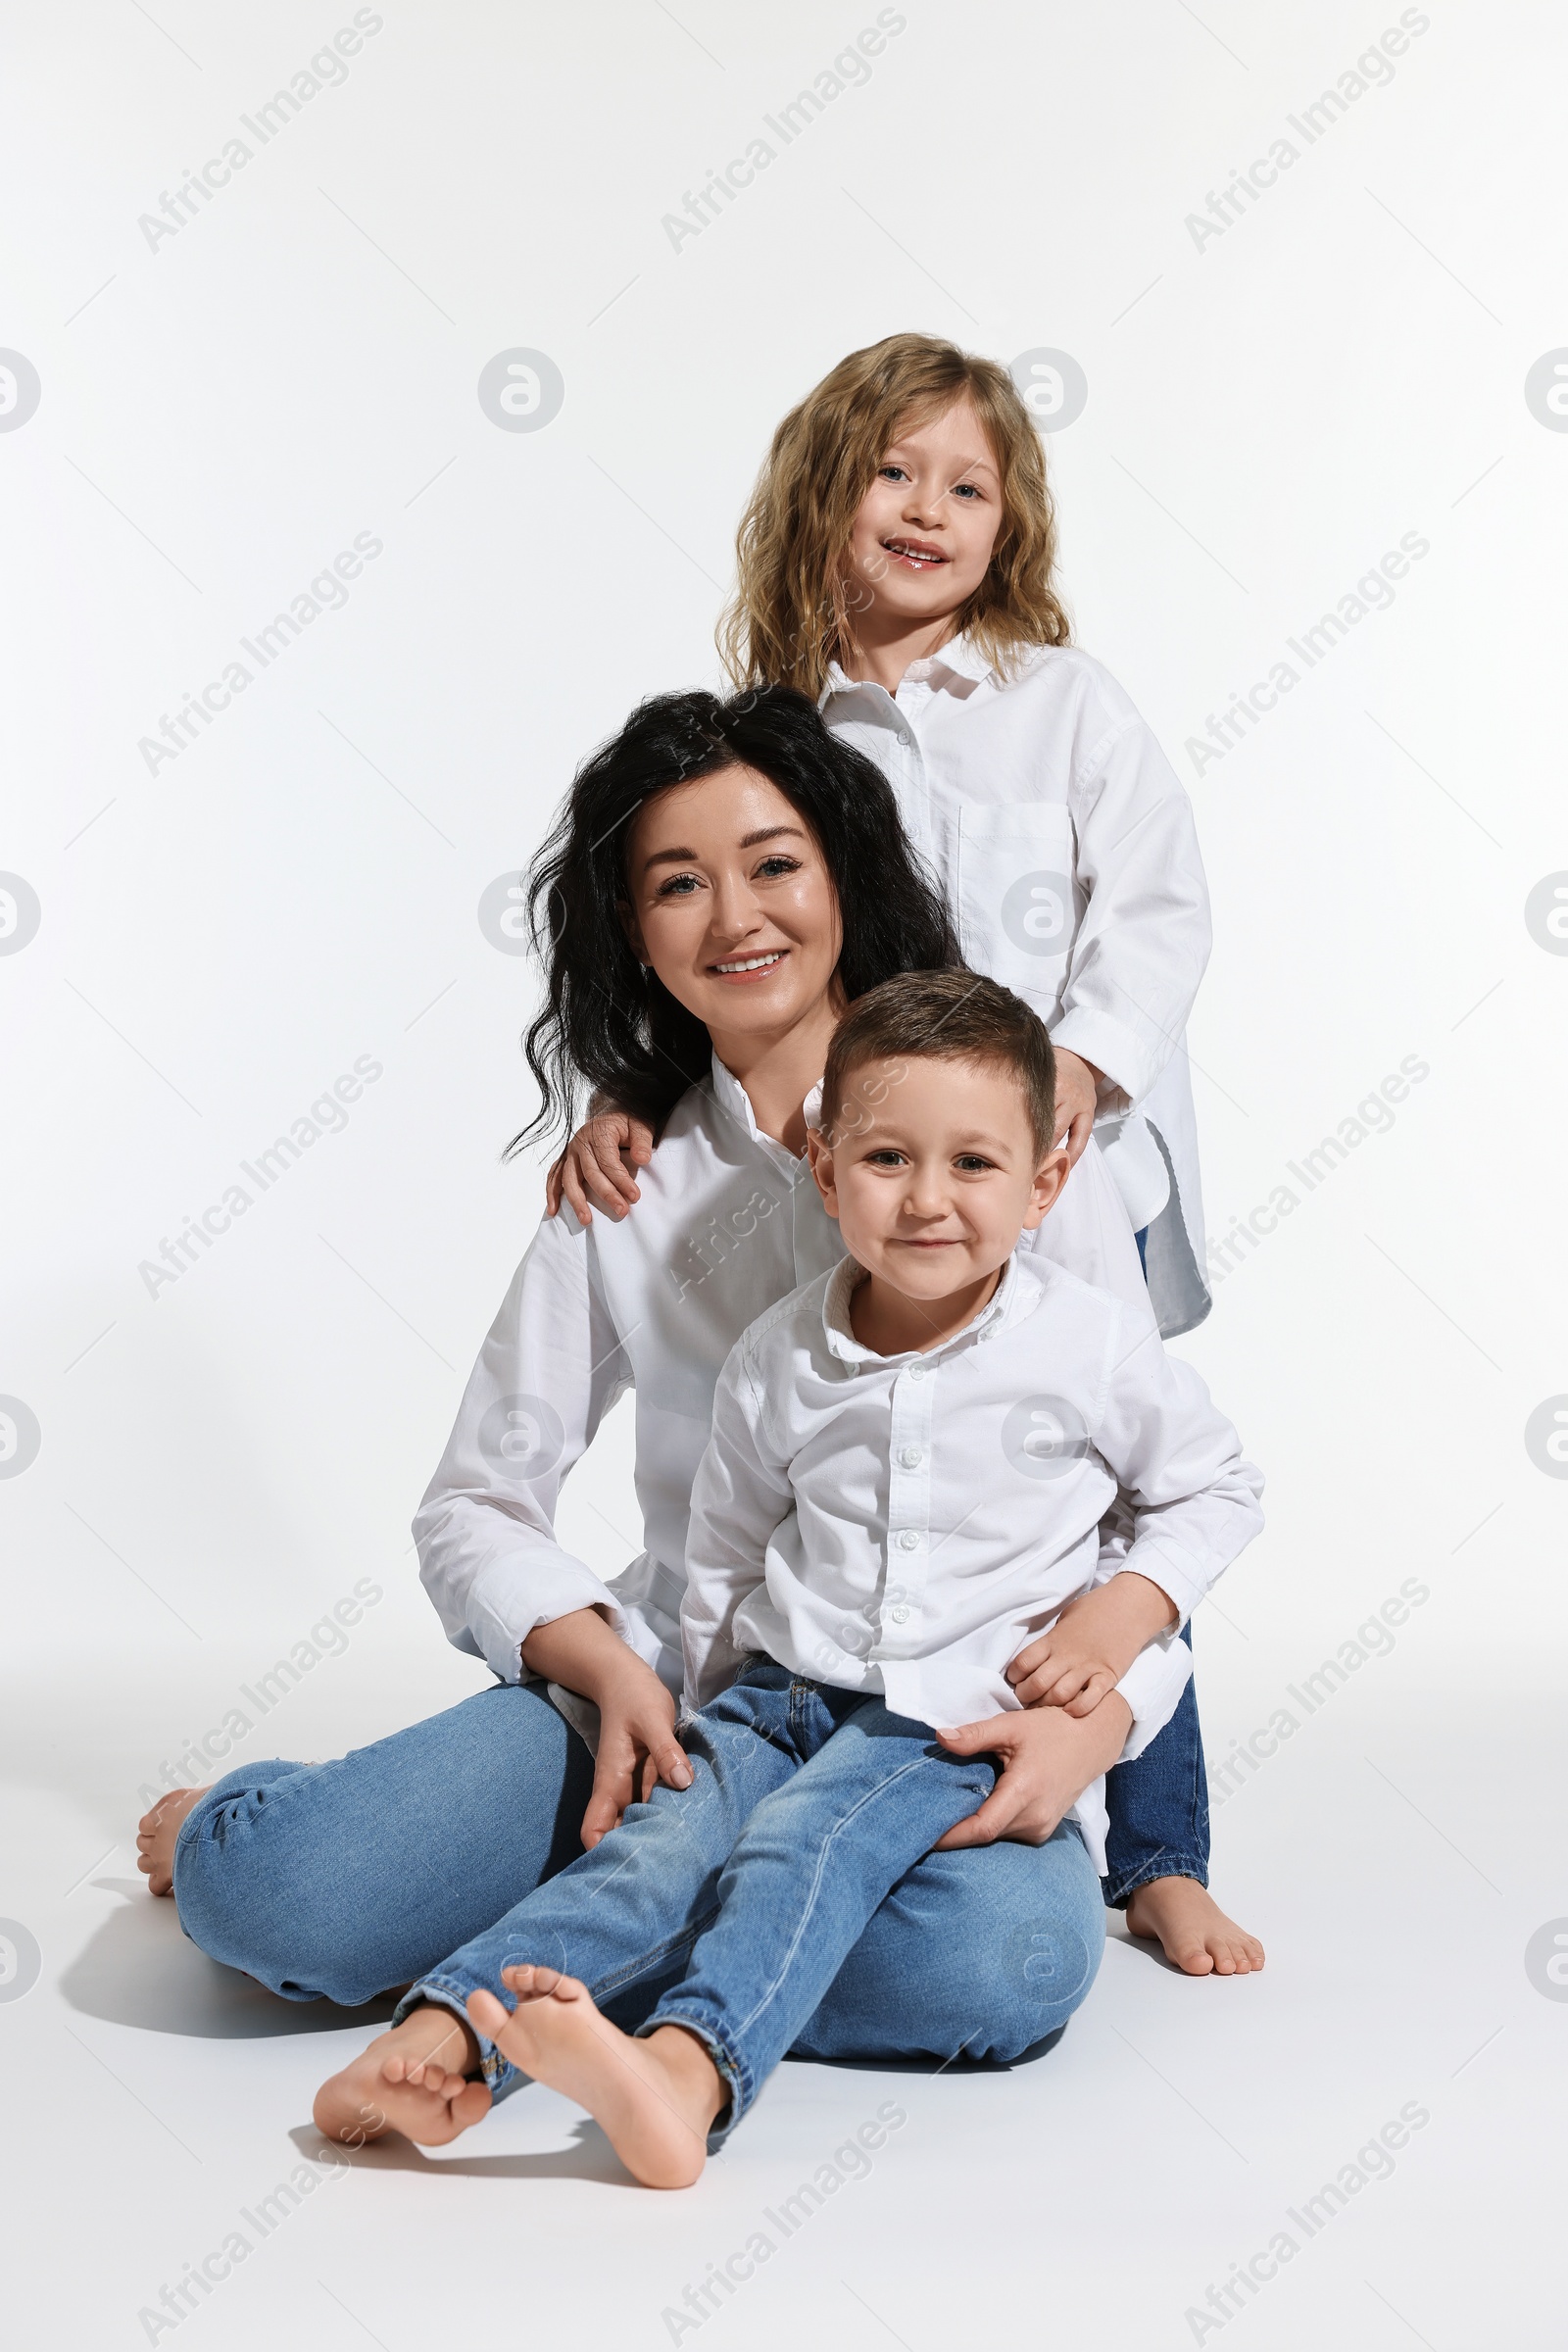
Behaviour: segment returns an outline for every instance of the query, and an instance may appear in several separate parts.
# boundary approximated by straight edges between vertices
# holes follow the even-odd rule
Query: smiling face
[[[908,1056],[867,1062],[856,1067],[846,1084],[846,1102],[858,1105],[855,1116],[841,1116],[832,1145],[812,1137],[811,1164],[826,1206],[839,1221],[846,1249],[871,1276],[906,1300],[935,1303],[986,1283],[1004,1265],[1023,1231],[1037,1228],[1066,1176],[1066,1155],[1060,1150],[1042,1154],[1036,1145],[1022,1083],[1008,1067],[992,1061]]]
[[[777,1038],[815,1018],[829,1028],[840,1007],[836,972],[843,940],[837,892],[820,846],[804,816],[765,775],[734,765],[653,796],[639,810],[628,841],[624,920],[633,950],[677,1001],[707,1026],[721,1059],[734,1063],[735,1050]]]
[[[1004,517],[999,468],[989,439],[966,397],[924,423],[903,422],[855,516],[849,548],[853,586],[859,612],[910,628],[939,621],[959,612],[984,581]]]

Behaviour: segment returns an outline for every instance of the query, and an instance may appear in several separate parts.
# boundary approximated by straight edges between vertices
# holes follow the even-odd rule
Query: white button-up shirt
[[[1114,1564],[1150,1577],[1186,1616],[1259,1528],[1261,1480],[1193,1368],[1165,1353],[1147,1299],[1133,1303],[1092,1287],[1032,1251],[1010,1258],[991,1302],[963,1331],[929,1352],[878,1356],[854,1338],[849,1303],[861,1270],[849,1258],[778,1305],[744,1335],[724,1366],[693,1498],[682,1626],[686,1704],[698,1707],[730,1683],[747,1653],[762,1652],[797,1672],[843,1689],[882,1693],[893,1711],[944,1728],[1018,1707],[1004,1667],[1101,1575],[1101,1522],[1124,1491],[1132,1539]],[[1138,1754],[1170,1717],[1191,1668],[1175,1629],[1146,1648],[1120,1687],[1135,1719],[1123,1758]],[[1102,1871],[1103,1798],[1097,1784],[1078,1815]]]
[[[1166,1337],[1200,1322],[1209,1304],[1194,1114],[1183,1031],[1211,948],[1207,894],[1190,803],[1178,778],[1129,698],[1098,662],[1077,648],[1031,649],[1007,680],[962,636],[906,671],[896,695],[833,666],[820,705],[828,727],[873,760],[892,784],[906,829],[945,888],[969,964],[1010,987],[1038,1009],[1056,1045],[1099,1066],[1115,1087],[1096,1130],[1134,1227],[1149,1226],[1150,1289]]]
[[[449,1443],[414,1522],[422,1579],[451,1641],[512,1684],[521,1679],[520,1646],[537,1624],[596,1604],[676,1693],[681,1686],[679,1620],[692,1483],[710,1435],[714,1385],[736,1340],[759,1315],[842,1257],[842,1242],[804,1161],[759,1131],[746,1091],[715,1058],[710,1078],[681,1099],[640,1182],[641,1199],[620,1223],[599,1213],[585,1230],[568,1207],[542,1223],[507,1293],[468,1382]],[[645,1548],[611,1582],[556,1542],[555,1512],[562,1484],[626,1388],[635,1389],[635,1477]],[[1136,1302],[1144,1286],[1126,1218],[1097,1149],[1089,1148],[1039,1231],[1039,1250]]]

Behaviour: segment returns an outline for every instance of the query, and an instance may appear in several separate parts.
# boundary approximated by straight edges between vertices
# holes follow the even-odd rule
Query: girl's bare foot
[[[1265,1956],[1260,1942],[1224,1914],[1204,1887],[1192,1878],[1172,1876],[1150,1881],[1134,1890],[1125,1914],[1130,1934],[1160,1942],[1167,1959],[1183,1972],[1196,1976],[1244,1974],[1263,1969]]]
[[[172,1865],[174,1845],[180,1828],[192,1807],[207,1792],[205,1788],[180,1788],[167,1794],[141,1818],[137,1832],[138,1870],[148,1877],[150,1890],[155,1896],[172,1893]]]
[[[464,2021],[443,2007],[421,2006],[389,2032],[375,2038],[355,2062],[321,2085],[313,2108],[314,2121],[326,2139],[357,2147],[392,2129],[422,2144],[443,2145],[483,2118],[492,2103],[486,2084],[466,2078],[480,2063],[477,2045]]]
[[[590,2110],[630,2173],[646,2185],[669,2188],[693,2184],[705,2169],[707,2133],[728,2095],[704,2043],[680,2026],[662,2027],[644,2039],[627,2036],[602,2016],[582,1983],[544,1967],[522,1966],[504,1970],[502,1979],[518,1999],[512,2013],[488,1991],[475,1991],[466,2002],[470,2020],[516,2067]]]

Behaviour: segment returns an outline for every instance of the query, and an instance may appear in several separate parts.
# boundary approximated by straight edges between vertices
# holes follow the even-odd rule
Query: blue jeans
[[[463,2015],[467,1995],[482,1985],[511,2007],[502,1970],[538,1963],[583,1980],[598,2004],[640,2007],[639,2034],[679,2023],[705,2042],[731,2096],[714,2145],[740,2121],[784,2054],[796,2045],[885,1896],[953,1825],[978,1810],[996,1782],[992,1761],[948,1754],[927,1726],[890,1711],[881,1699],[821,1685],[761,1659],[681,1730],[694,1777],[687,1790],[658,1788],[649,1802],[630,1807],[620,1827],[411,1988],[398,2014],[433,2001]],[[1058,1938],[1044,2019],[1048,2032],[1064,2023],[1094,1978],[1100,1937]],[[484,2076],[498,2094],[514,2086],[516,2072],[490,2040],[480,2037]],[[918,2008],[917,1986],[906,1980],[900,1994]],[[918,1949],[907,1956],[914,1978],[923,1966]]]
[[[182,1926],[202,1950],[291,1999],[359,2004],[426,1977],[582,1853],[578,1832],[592,1787],[592,1755],[536,1686],[496,1686],[432,1718],[326,1765],[258,1762],[227,1773],[187,1815],[175,1846],[174,1886]],[[1009,1842],[924,1856],[886,1894],[796,2042],[797,2055],[820,2060],[892,2059],[1010,2063],[1053,2034],[1092,1982],[1103,1943],[1104,1918],[1092,1863],[1070,1828],[1040,1847]],[[618,2023],[635,2028],[663,1987],[650,1983],[611,2009]]]

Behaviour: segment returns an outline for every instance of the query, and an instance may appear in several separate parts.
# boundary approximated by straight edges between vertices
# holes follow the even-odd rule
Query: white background
[[[0,1486],[12,1744],[2,1911],[38,1938],[42,1981],[1,2011],[19,2341],[144,2343],[138,2313],[299,2161],[314,2084],[364,2032],[276,2004],[203,1961],[133,1878],[135,1792],[367,1575],[385,1597],[235,1755],[330,1755],[478,1688],[419,1594],[406,1530],[482,1332],[538,1214],[538,1168],[497,1156],[532,1105],[518,1048],[534,979],[479,931],[480,892],[533,853],[576,760],[646,692],[718,677],[710,639],[739,510],[775,420],[846,349],[914,326],[1001,357],[1059,347],[1087,372],[1087,409],[1050,443],[1077,635],[1130,689],[1194,790],[1219,943],[1192,1028],[1210,1231],[1218,1240],[1408,1055],[1431,1075],[1219,1285],[1211,1322],[1184,1343],[1269,1474],[1269,1527],[1197,1629],[1210,1760],[1289,1705],[1299,1728],[1215,1816],[1215,1890],[1269,1945],[1260,1979],[1189,1984],[1121,1940],[1057,2054],[1016,2076],[930,2081],[792,2067],[696,2192],[636,2193],[565,2103],[529,2090],[446,2159],[367,2152],[180,2325],[191,2345],[667,2344],[666,2308],[890,2094],[909,2118],[876,2162],[688,2343],[839,2347],[1054,2338],[1104,2347],[1557,2345],[1564,2006],[1525,1970],[1527,1940],[1568,1911],[1562,1792],[1564,1486],[1526,1453],[1526,1418],[1567,1387],[1559,1067],[1568,962],[1529,933],[1525,898],[1568,861],[1561,760],[1565,437],[1526,407],[1527,369],[1567,341],[1561,190],[1562,17],[1520,0],[1432,8],[1394,71],[1309,146],[1287,125],[1399,18],[1393,5],[910,3],[882,56],[714,221],[675,249],[661,221],[875,19],[871,6],[629,0],[573,8],[388,0],[358,57],[177,232],[150,249],[140,217],[352,20],[349,6],[85,0],[8,11],[1,143],[9,251],[0,337],[39,370],[38,412],[0,441],[7,667],[1,863],[38,894],[38,935],[1,962],[7,1283],[0,1387],[37,1415],[38,1458]],[[349,1117],[156,1298],[137,1269],[363,1054],[383,1066]],[[1409,531],[1431,551],[1241,745],[1197,772],[1183,747]],[[364,531],[384,552],[192,745],[150,774],[139,742]],[[1432,2119],[1376,2180],[1224,2325],[1185,2316],[1407,2101]],[[564,1506],[564,1537],[609,1573],[638,1544],[621,1420]],[[542,431],[499,431],[475,398],[481,367],[512,346],[550,354],[566,398]],[[1408,1577],[1430,1597],[1310,1720],[1286,1696]],[[1301,153],[1252,210],[1199,247],[1185,219],[1282,135]]]

